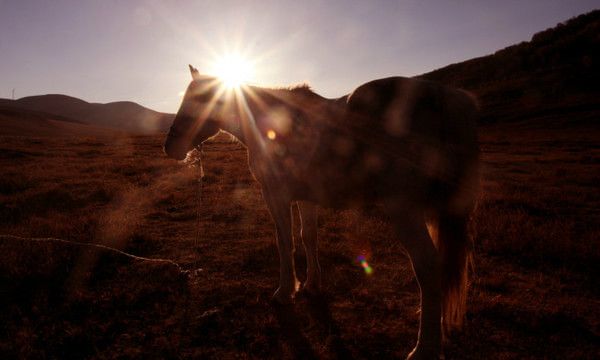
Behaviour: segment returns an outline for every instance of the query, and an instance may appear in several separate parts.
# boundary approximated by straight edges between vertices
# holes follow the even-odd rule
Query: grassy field
[[[278,280],[278,260],[274,239],[274,228],[257,184],[247,170],[245,149],[222,135],[204,147],[205,176],[202,197],[198,198],[197,170],[165,158],[161,151],[162,136],[51,137],[2,136],[0,143],[0,234],[24,237],[52,237],[78,242],[36,241],[0,236],[0,353],[3,358],[281,358],[389,358],[405,356],[415,343],[418,321],[418,289],[405,254],[384,221],[351,211],[320,210],[320,247],[326,295],[318,299],[298,298],[295,307],[274,307],[269,302]],[[483,165],[482,194],[470,228],[475,237],[475,268],[465,330],[450,336],[445,349],[446,359],[507,359],[552,358],[595,359],[600,355],[600,288],[598,284],[600,252],[600,193],[597,186],[600,173],[600,142],[591,121],[548,127],[542,119],[537,123],[483,126],[480,133]],[[141,257],[172,260],[178,264],[149,261],[78,243],[103,244]],[[355,259],[366,252],[375,273],[367,277]],[[296,259],[301,280],[305,266],[303,247],[297,243]]]

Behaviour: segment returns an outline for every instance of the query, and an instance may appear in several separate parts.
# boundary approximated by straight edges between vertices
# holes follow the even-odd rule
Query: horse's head
[[[187,89],[182,102],[171,127],[164,145],[164,151],[170,157],[179,160],[184,159],[189,151],[209,138],[215,135],[219,132],[220,128],[218,121],[218,113],[222,100],[217,92],[219,88],[217,79],[210,77],[201,75],[195,67],[189,65],[190,71],[192,76],[192,80]]]

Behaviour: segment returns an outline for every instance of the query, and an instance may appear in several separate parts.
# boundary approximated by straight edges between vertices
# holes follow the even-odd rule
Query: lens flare
[[[366,256],[361,255],[357,257],[357,261],[359,262],[361,266],[364,270],[367,275],[371,275],[373,273],[373,269],[368,263],[365,257]]]
[[[254,75],[254,67],[252,62],[240,54],[238,53],[228,53],[216,59],[213,65],[212,73],[220,79],[225,87],[229,89],[237,88],[251,80]]]

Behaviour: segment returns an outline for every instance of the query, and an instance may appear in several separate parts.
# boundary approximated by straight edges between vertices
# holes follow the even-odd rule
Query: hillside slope
[[[87,102],[77,98],[58,94],[50,94],[48,95],[31,96],[15,100],[0,99],[0,106],[41,112],[91,124],[97,126],[148,134],[167,131],[173,119],[173,115],[154,111],[133,102],[115,102],[104,104]]]
[[[600,113],[600,10],[596,10],[589,13],[578,16],[547,30],[534,34],[530,42],[523,42],[498,51],[493,54],[450,65],[440,69],[421,75],[421,78],[437,81],[471,91],[478,96],[482,109],[482,122],[487,123],[518,120],[560,114]]]
[[[112,137],[123,134],[117,130],[101,127],[93,125],[62,116],[12,107],[5,107],[0,104],[0,136],[42,137],[62,137],[79,136]]]

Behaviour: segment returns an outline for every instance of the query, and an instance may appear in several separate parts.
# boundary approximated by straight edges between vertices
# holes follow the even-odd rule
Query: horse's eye
[[[202,93],[194,96],[194,100],[198,102],[205,103],[209,102],[211,99],[212,95],[209,93]]]

